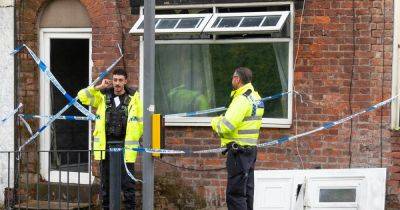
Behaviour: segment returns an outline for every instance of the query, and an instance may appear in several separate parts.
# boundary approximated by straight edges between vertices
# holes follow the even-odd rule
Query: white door
[[[90,156],[88,152],[76,151],[79,150],[88,150],[91,146],[90,123],[82,121],[69,122],[56,120],[40,137],[40,151],[59,150],[76,150],[73,152],[40,152],[40,170],[42,177],[51,182],[75,183],[88,184],[90,179],[93,180],[93,176],[89,175],[90,165]],[[40,30],[40,57],[50,68],[55,77],[71,96],[75,96],[78,90],[86,87],[91,80],[91,69],[92,65],[91,54],[91,28],[44,28]],[[49,80],[44,74],[40,74],[40,115],[53,115],[68,103],[68,102]],[[75,115],[84,116],[75,107],[71,107],[63,114],[68,115]],[[48,121],[48,119],[41,119],[40,124],[42,125]]]
[[[304,183],[304,179],[300,176],[295,176],[290,173],[275,173],[279,171],[255,171],[255,189],[254,209],[265,210],[286,210],[293,209],[296,204],[297,198],[300,197],[300,190]]]
[[[385,198],[386,168],[376,168],[374,169],[332,169],[310,170],[289,170],[255,171],[255,188],[254,209],[263,210],[346,210],[384,210]]]

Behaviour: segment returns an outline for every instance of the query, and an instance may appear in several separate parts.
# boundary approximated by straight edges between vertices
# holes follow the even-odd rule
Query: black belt
[[[247,153],[253,151],[258,148],[256,146],[248,145],[240,145],[235,142],[231,142],[226,145],[226,149],[221,153],[224,155],[229,151],[231,151],[235,154],[240,153]]]
[[[124,141],[107,141],[106,143],[107,147],[115,147],[115,146],[119,147],[123,147],[124,145]]]

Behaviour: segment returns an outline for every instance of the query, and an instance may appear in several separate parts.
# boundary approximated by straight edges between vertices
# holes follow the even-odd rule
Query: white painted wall
[[[14,109],[14,57],[8,54],[14,49],[14,6],[13,0],[0,0],[0,73],[1,77],[0,88],[0,118]],[[14,151],[14,121],[11,117],[11,119],[0,125],[0,151]],[[4,190],[8,184],[8,154],[0,154],[0,201],[3,205],[4,195]],[[10,167],[10,174],[11,176],[10,185],[13,186],[13,182],[14,164],[11,159]]]

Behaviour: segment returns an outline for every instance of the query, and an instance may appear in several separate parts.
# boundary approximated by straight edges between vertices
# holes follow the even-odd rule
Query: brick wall
[[[307,0],[303,20],[300,19],[302,3],[297,1],[295,35],[297,44],[300,28],[299,22],[303,21],[302,30],[294,79],[295,89],[305,93],[306,104],[296,99],[293,126],[289,129],[263,129],[261,139],[270,139],[302,132],[321,126],[324,122],[331,121],[361,110],[374,103],[390,97],[391,89],[392,37],[393,29],[393,0],[355,1],[349,0]],[[389,129],[390,115],[389,106],[382,110],[378,110],[328,130],[302,138],[298,141],[260,150],[258,156],[257,169],[296,169],[311,168],[385,167],[389,167],[388,196],[388,206],[398,206],[399,189],[398,168],[396,164],[396,148],[396,134],[391,134]],[[177,169],[156,160],[157,174],[172,173],[178,172],[188,186],[192,186],[206,201],[209,206],[224,206],[225,200],[226,170],[218,170],[203,172],[198,170],[223,168],[225,160],[221,155],[213,154],[192,156],[165,156],[162,161],[196,169],[196,171]],[[119,16],[115,1],[107,0],[81,0],[89,12],[93,31],[93,59],[95,76],[118,56],[114,43],[122,39]],[[219,147],[219,141],[209,127],[168,127],[166,134],[166,147],[180,149],[200,149]],[[38,16],[48,1],[32,0],[17,0],[19,42],[28,44],[37,52]],[[19,54],[19,96],[24,104],[33,104],[23,110],[28,113],[39,113],[38,84],[38,71],[34,64],[26,54]],[[138,85],[138,67],[139,55],[137,38],[127,34],[137,17],[130,15],[129,1],[119,1],[125,35],[125,64],[130,74],[132,84]],[[31,163],[37,163],[34,158]]]
[[[125,35],[134,22],[136,18],[130,14],[129,1],[118,1],[119,11],[116,7],[116,1],[103,1],[87,0],[81,2],[87,9],[92,26],[92,37],[93,41],[92,46],[92,58],[94,66],[93,71],[93,78],[97,78],[98,74],[111,64],[120,55],[116,46],[117,42],[124,47],[125,55],[123,62],[120,62],[118,67],[126,67],[131,85],[137,86],[138,82],[138,59],[139,53],[136,49],[138,48],[137,38],[128,35],[122,36],[122,31]],[[25,43],[39,55],[39,36],[39,23],[41,14],[50,1],[38,0],[16,0],[17,24],[17,31],[18,29],[17,42],[20,44]],[[27,53],[20,53],[18,56],[18,100],[25,104],[31,105],[24,107],[24,113],[39,113],[40,100],[39,99],[39,71],[33,60],[29,57]],[[21,138],[22,144],[28,136],[23,129],[20,129],[22,137]],[[37,148],[37,140],[35,143],[27,147],[27,151]],[[37,128],[38,122],[36,119],[28,122],[33,125],[33,128]],[[34,158],[29,158],[30,164],[34,164],[38,161]],[[120,27],[122,19],[122,27]]]

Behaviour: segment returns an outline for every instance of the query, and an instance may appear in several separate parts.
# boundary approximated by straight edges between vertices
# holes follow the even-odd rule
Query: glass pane
[[[144,27],[144,19],[138,27],[138,29],[143,29]],[[156,18],[155,21],[155,25],[156,25],[159,19]]]
[[[156,70],[155,97],[157,112],[164,114],[169,114],[202,110],[216,107],[225,106],[230,102],[231,83],[231,79],[234,68],[238,66],[245,66],[253,70],[253,85],[262,97],[264,97],[287,91],[288,75],[288,43],[237,43],[233,44],[214,44],[156,45]],[[275,118],[287,118],[287,109],[288,107],[287,96],[266,103],[264,117]],[[221,113],[216,113],[209,116],[216,116]]]
[[[161,19],[159,24],[158,24],[156,28],[159,29],[173,29],[179,20],[180,19]]]
[[[281,16],[279,15],[277,16],[266,16],[266,18],[262,25],[263,26],[276,26],[276,25],[278,22]]]
[[[241,27],[256,27],[260,26],[261,23],[263,19],[263,17],[245,17],[240,26]]]
[[[320,189],[319,200],[319,202],[355,202],[356,200],[356,189]]]
[[[212,26],[213,28],[217,27],[217,26],[222,19],[221,17],[218,17],[215,21]]]
[[[237,27],[240,22],[242,18],[243,17],[220,17],[219,19],[218,17],[216,22],[219,22],[219,23],[216,27],[220,28],[224,28]],[[219,20],[220,18],[220,21]]]
[[[195,28],[199,22],[202,18],[193,18],[189,19],[181,19],[180,23],[178,24],[176,28]]]

